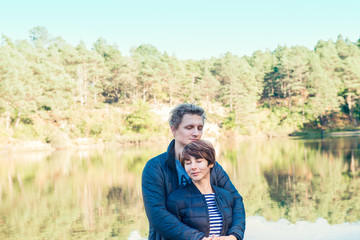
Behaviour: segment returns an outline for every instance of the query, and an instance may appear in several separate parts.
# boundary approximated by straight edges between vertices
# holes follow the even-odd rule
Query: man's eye
[[[204,128],[202,127],[198,127],[198,130],[202,130]]]

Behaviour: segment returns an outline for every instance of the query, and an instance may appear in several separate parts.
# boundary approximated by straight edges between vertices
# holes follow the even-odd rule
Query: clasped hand
[[[237,238],[235,236],[231,235],[229,236],[217,236],[219,237],[212,236],[206,237],[201,240],[237,240]]]

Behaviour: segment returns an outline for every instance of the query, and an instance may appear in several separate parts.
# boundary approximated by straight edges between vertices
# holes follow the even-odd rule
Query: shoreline
[[[145,140],[135,139],[121,139],[118,141],[111,141],[107,142],[100,139],[98,140],[89,138],[85,138],[73,139],[68,142],[64,145],[60,146],[55,146],[50,143],[46,143],[39,140],[18,140],[14,139],[8,140],[4,142],[0,142],[0,155],[12,154],[16,153],[37,152],[50,152],[62,150],[83,150],[95,148],[104,148],[105,146],[112,145],[119,147],[140,146],[145,146],[151,144],[166,142],[167,136],[162,137],[164,138],[150,138]]]
[[[102,148],[108,145],[112,145],[120,147],[139,146],[146,146],[152,144],[163,143],[167,143],[169,140],[169,136],[164,136],[162,137],[153,137],[145,140],[135,139],[137,138],[130,139],[127,137],[117,140],[119,141],[106,142],[100,139],[99,140],[88,138],[82,138],[70,140],[70,142],[63,146],[55,146],[50,143],[45,143],[41,141],[37,140],[28,140],[26,141],[22,140],[10,139],[4,142],[0,142],[0,155],[15,153],[22,152],[20,153],[29,152],[44,152],[51,151],[51,152],[59,150],[74,149],[82,150],[94,148]],[[322,134],[318,132],[303,132],[302,134],[298,134],[285,136],[267,136],[263,135],[251,136],[234,136],[236,141],[249,141],[257,139],[262,139],[269,140],[279,138],[289,138],[298,137],[311,138],[344,137],[360,136],[360,130],[353,130],[351,131],[346,131],[326,132]],[[222,140],[230,140],[228,135]]]

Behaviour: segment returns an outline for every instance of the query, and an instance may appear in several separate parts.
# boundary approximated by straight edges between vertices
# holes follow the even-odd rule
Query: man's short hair
[[[211,143],[207,141],[202,140],[198,140],[189,143],[183,148],[180,160],[182,166],[184,167],[185,161],[190,159],[190,157],[194,157],[196,159],[200,159],[202,158],[208,161],[208,165],[213,164],[215,164],[216,159],[215,158],[215,150]]]
[[[204,109],[199,106],[195,105],[196,104],[183,103],[174,108],[170,113],[169,124],[175,128],[176,129],[178,128],[181,122],[184,115],[187,114],[193,114],[201,116],[203,121],[206,119]]]

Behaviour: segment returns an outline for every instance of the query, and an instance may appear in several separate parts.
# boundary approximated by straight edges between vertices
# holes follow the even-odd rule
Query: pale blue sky
[[[257,50],[273,50],[279,45],[285,45],[289,46],[300,45],[313,49],[318,40],[335,40],[339,34],[355,42],[360,38],[360,0],[276,0],[272,1],[258,0],[237,1],[233,0],[184,0],[180,1],[170,0],[104,0],[100,1],[68,0],[57,1],[45,0],[1,0],[0,9],[0,33],[4,34],[13,40],[28,39],[30,29],[37,26],[44,26],[53,37],[60,36],[75,47],[82,39],[89,49],[100,36],[110,44],[116,44],[124,55],[128,55],[130,48],[144,43],[153,45],[161,51],[172,54],[181,59],[201,59],[220,56],[228,51],[239,56],[250,55]]]

